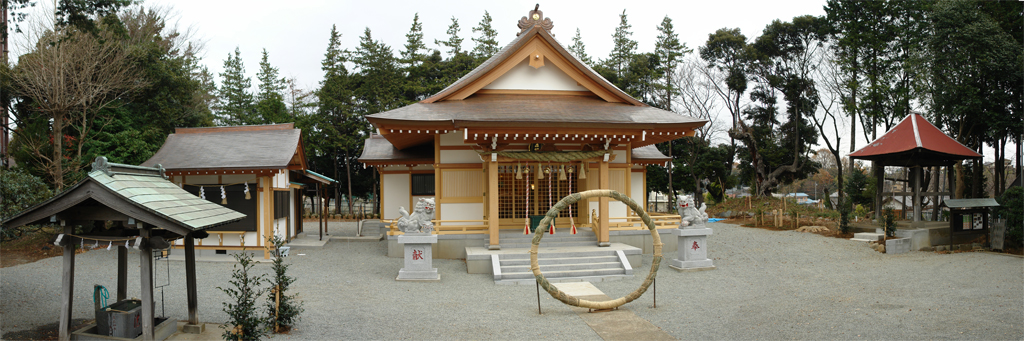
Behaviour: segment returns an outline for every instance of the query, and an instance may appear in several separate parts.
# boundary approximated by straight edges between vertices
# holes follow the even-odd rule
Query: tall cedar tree
[[[422,25],[419,21],[418,14],[415,14],[410,30],[406,35],[407,41],[401,54],[401,64],[406,73],[406,79],[403,99],[409,104],[422,100],[442,89],[445,85],[440,82],[442,77],[440,68],[442,60],[439,51],[428,49],[423,40]]]
[[[219,74],[221,78],[221,86],[218,92],[218,103],[216,107],[217,124],[222,126],[259,124],[260,122],[254,118],[254,97],[250,91],[251,85],[251,79],[245,75],[244,63],[240,57],[240,50],[237,46],[233,55],[229,53],[228,57],[224,62],[223,72]]]
[[[257,75],[259,82],[256,109],[257,120],[264,124],[291,122],[295,119],[289,115],[288,109],[284,102],[283,92],[286,88],[286,80],[279,76],[279,72],[277,68],[270,65],[268,58],[268,52],[263,48],[260,64],[260,70]]]
[[[1022,62],[1020,46],[1010,34],[1006,32],[973,2],[953,1],[937,4],[932,14],[934,34],[929,41],[932,56],[931,73],[933,83],[932,94],[937,123],[945,127],[950,134],[962,143],[980,152],[982,143],[996,144],[997,140],[1004,140],[1010,134],[1020,134],[1021,117],[1020,104],[1019,90],[1021,82]],[[983,191],[980,160],[976,160],[972,168],[974,184],[966,183],[963,167],[957,164],[956,197],[984,197],[988,194]],[[971,190],[969,194],[966,190],[968,185]]]
[[[357,163],[356,159],[360,154],[364,139],[370,135],[370,126],[363,117],[368,115],[398,108],[405,104],[402,96],[404,91],[405,77],[398,60],[394,55],[390,47],[382,42],[373,39],[370,29],[368,27],[360,38],[360,43],[353,55],[352,61],[355,66],[352,87],[355,97],[355,109],[362,131],[358,137],[358,144],[342,148],[346,171],[348,178],[348,189],[349,207],[351,212],[353,185],[360,184],[369,184],[369,186],[354,189],[360,193],[365,193],[371,189],[372,182],[367,179],[373,175],[368,171],[361,171],[362,167],[354,167]],[[366,178],[353,180],[351,177],[356,174]]]
[[[576,35],[572,39],[573,44],[568,47],[569,52],[573,54],[576,58],[585,64],[589,66],[593,66],[593,62],[590,56],[586,53],[585,49],[585,45],[582,40],[580,30],[578,27],[576,30]]]
[[[472,28],[473,34],[480,33],[480,38],[474,37],[472,39],[476,44],[472,52],[473,57],[477,59],[479,64],[485,61],[495,54],[500,50],[497,38],[497,31],[492,28],[492,18],[486,10],[484,15],[477,27]]]
[[[316,93],[318,106],[316,115],[312,115],[303,121],[305,126],[302,130],[307,142],[307,157],[312,160],[314,171],[327,173],[333,171],[334,179],[339,179],[339,163],[343,162],[338,157],[343,149],[362,145],[362,132],[366,129],[362,117],[355,113],[351,77],[345,65],[348,60],[348,52],[340,47],[341,34],[332,26],[329,39],[329,43],[322,62],[324,77]],[[339,184],[332,185],[335,200],[340,197]]]
[[[657,28],[659,32],[655,46],[655,54],[658,58],[660,65],[660,69],[658,70],[662,77],[658,85],[660,89],[655,101],[657,107],[667,110],[672,111],[673,97],[680,93],[677,85],[673,83],[674,75],[680,59],[683,55],[693,51],[686,48],[685,43],[680,43],[678,36],[674,31],[671,18],[666,15],[661,23]],[[675,187],[673,183],[673,175],[670,171],[668,174],[668,181],[670,197],[675,198]],[[675,142],[669,140],[667,149],[669,153],[668,156],[673,157],[674,149],[672,146]],[[699,205],[703,200],[702,196],[696,195],[696,203]]]
[[[458,36],[460,30],[457,18],[452,17],[452,21],[447,30],[448,40],[443,41],[435,40],[435,44],[448,48],[448,58],[442,61],[438,68],[440,76],[438,82],[444,86],[453,83],[478,65],[478,61],[469,54],[462,50],[461,46],[463,39]]]
[[[460,27],[458,21],[458,19],[453,16],[451,19],[451,23],[446,32],[449,38],[443,41],[435,39],[435,44],[442,46],[448,49],[444,52],[446,52],[450,58],[462,53],[462,43],[464,39],[459,36]]]
[[[625,72],[637,51],[638,43],[632,39],[631,25],[628,22],[626,11],[625,10],[619,15],[620,23],[613,35],[613,48],[607,60],[603,63],[617,75],[621,76]]]
[[[699,53],[702,59],[710,66],[726,74],[724,90],[718,83],[718,93],[725,101],[732,117],[732,130],[737,129],[740,118],[740,101],[748,86],[746,63],[748,52],[747,39],[741,32],[739,28],[722,28],[710,34],[704,46],[699,47]]]

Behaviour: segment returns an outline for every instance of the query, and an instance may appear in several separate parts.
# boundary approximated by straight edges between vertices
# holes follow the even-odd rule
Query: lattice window
[[[539,169],[548,171],[543,179],[536,179],[537,165],[530,165],[530,172],[522,171],[522,179],[516,179],[516,164],[498,166],[499,192],[499,218],[515,218],[522,219],[526,218],[527,194],[529,195],[529,215],[538,215],[545,214],[550,207],[564,196],[577,192],[578,184],[578,165],[566,165],[566,180],[559,180],[559,174],[560,164],[544,165]],[[579,205],[573,204],[570,209],[573,215],[577,215]],[[560,216],[569,217],[569,209],[562,211]],[[527,186],[533,188],[527,193]],[[549,193],[551,196],[549,205]]]

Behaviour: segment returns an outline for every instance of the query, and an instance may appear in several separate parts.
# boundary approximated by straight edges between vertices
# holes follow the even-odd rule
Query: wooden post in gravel
[[[74,274],[75,252],[75,245],[70,236],[73,232],[73,226],[64,226],[64,235],[68,239],[63,247],[63,267],[62,276],[63,274],[61,293],[62,300],[61,313],[59,321],[59,340],[63,341],[70,340],[70,325],[71,321],[74,292]],[[64,220],[60,224],[65,225]]]

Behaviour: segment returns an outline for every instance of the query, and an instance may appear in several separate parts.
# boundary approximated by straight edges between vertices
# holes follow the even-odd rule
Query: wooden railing
[[[430,220],[434,225],[434,229],[433,234],[442,235],[473,234],[486,234],[488,231],[488,220]],[[405,234],[397,228],[397,218],[390,220],[381,220],[388,228],[387,234],[390,236]]]
[[[609,221],[609,231],[615,231],[643,230],[647,229],[640,217],[636,216],[630,216],[628,217],[612,217],[608,220],[619,220],[617,221]],[[650,215],[657,229],[670,229],[677,228],[681,218],[679,215],[670,215],[661,214],[657,215]]]
[[[472,234],[486,234],[488,231],[488,220],[431,220],[434,224],[434,230],[433,234],[443,235]],[[610,218],[609,227],[610,231],[647,230],[640,217],[636,216],[629,217],[614,217]],[[677,228],[682,218],[678,215],[658,214],[651,217],[657,229],[672,229]],[[381,220],[388,228],[387,234],[391,236],[405,234],[397,229],[397,219],[387,220]],[[585,227],[593,225],[584,223],[576,225],[579,227]]]

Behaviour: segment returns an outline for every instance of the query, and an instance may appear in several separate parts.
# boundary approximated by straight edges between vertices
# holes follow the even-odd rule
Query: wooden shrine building
[[[291,123],[283,124],[197,128],[179,128],[168,137],[161,149],[142,165],[146,166],[163,165],[171,181],[189,192],[248,215],[243,220],[212,229],[209,233],[214,236],[195,246],[200,252],[225,253],[229,250],[264,249],[264,259],[270,259],[272,244],[268,241],[275,235],[287,241],[302,231],[302,188],[307,185],[330,184],[333,180],[308,170],[300,131]]]
[[[128,246],[138,249],[140,262],[142,340],[164,339],[176,330],[177,318],[167,318],[158,324],[155,317],[153,283],[153,249],[166,249],[171,241],[181,241],[185,250],[185,267],[188,313],[187,332],[201,332],[203,325],[199,323],[197,313],[198,305],[193,237],[202,238],[205,230],[245,219],[243,214],[199,198],[168,181],[162,169],[107,163],[106,158],[100,157],[92,164],[92,169],[85,179],[52,198],[3,221],[5,227],[52,223],[62,226],[62,232],[54,243],[63,247],[63,275],[59,324],[59,340],[72,340],[71,328],[75,271],[75,248],[94,246],[117,250],[117,302],[127,299]],[[78,338],[93,339],[105,339],[95,334],[96,324],[74,333]],[[80,225],[86,232],[75,232]]]
[[[707,122],[653,107],[632,98],[574,57],[551,35],[552,21],[536,8],[520,21],[518,37],[484,63],[438,93],[405,107],[366,116],[378,133],[367,139],[359,162],[375,167],[380,175],[382,219],[398,219],[400,206],[412,211],[418,198],[435,198],[435,218],[440,222],[438,234],[483,235],[487,249],[501,249],[500,229],[524,230],[530,215],[541,215],[563,196],[588,189],[614,189],[646,204],[646,164],[664,164],[670,160],[653,145],[691,135]],[[592,225],[600,246],[609,245],[609,224],[630,217],[627,206],[604,197],[574,204],[556,220],[556,229],[568,230],[570,216],[577,225]]]

